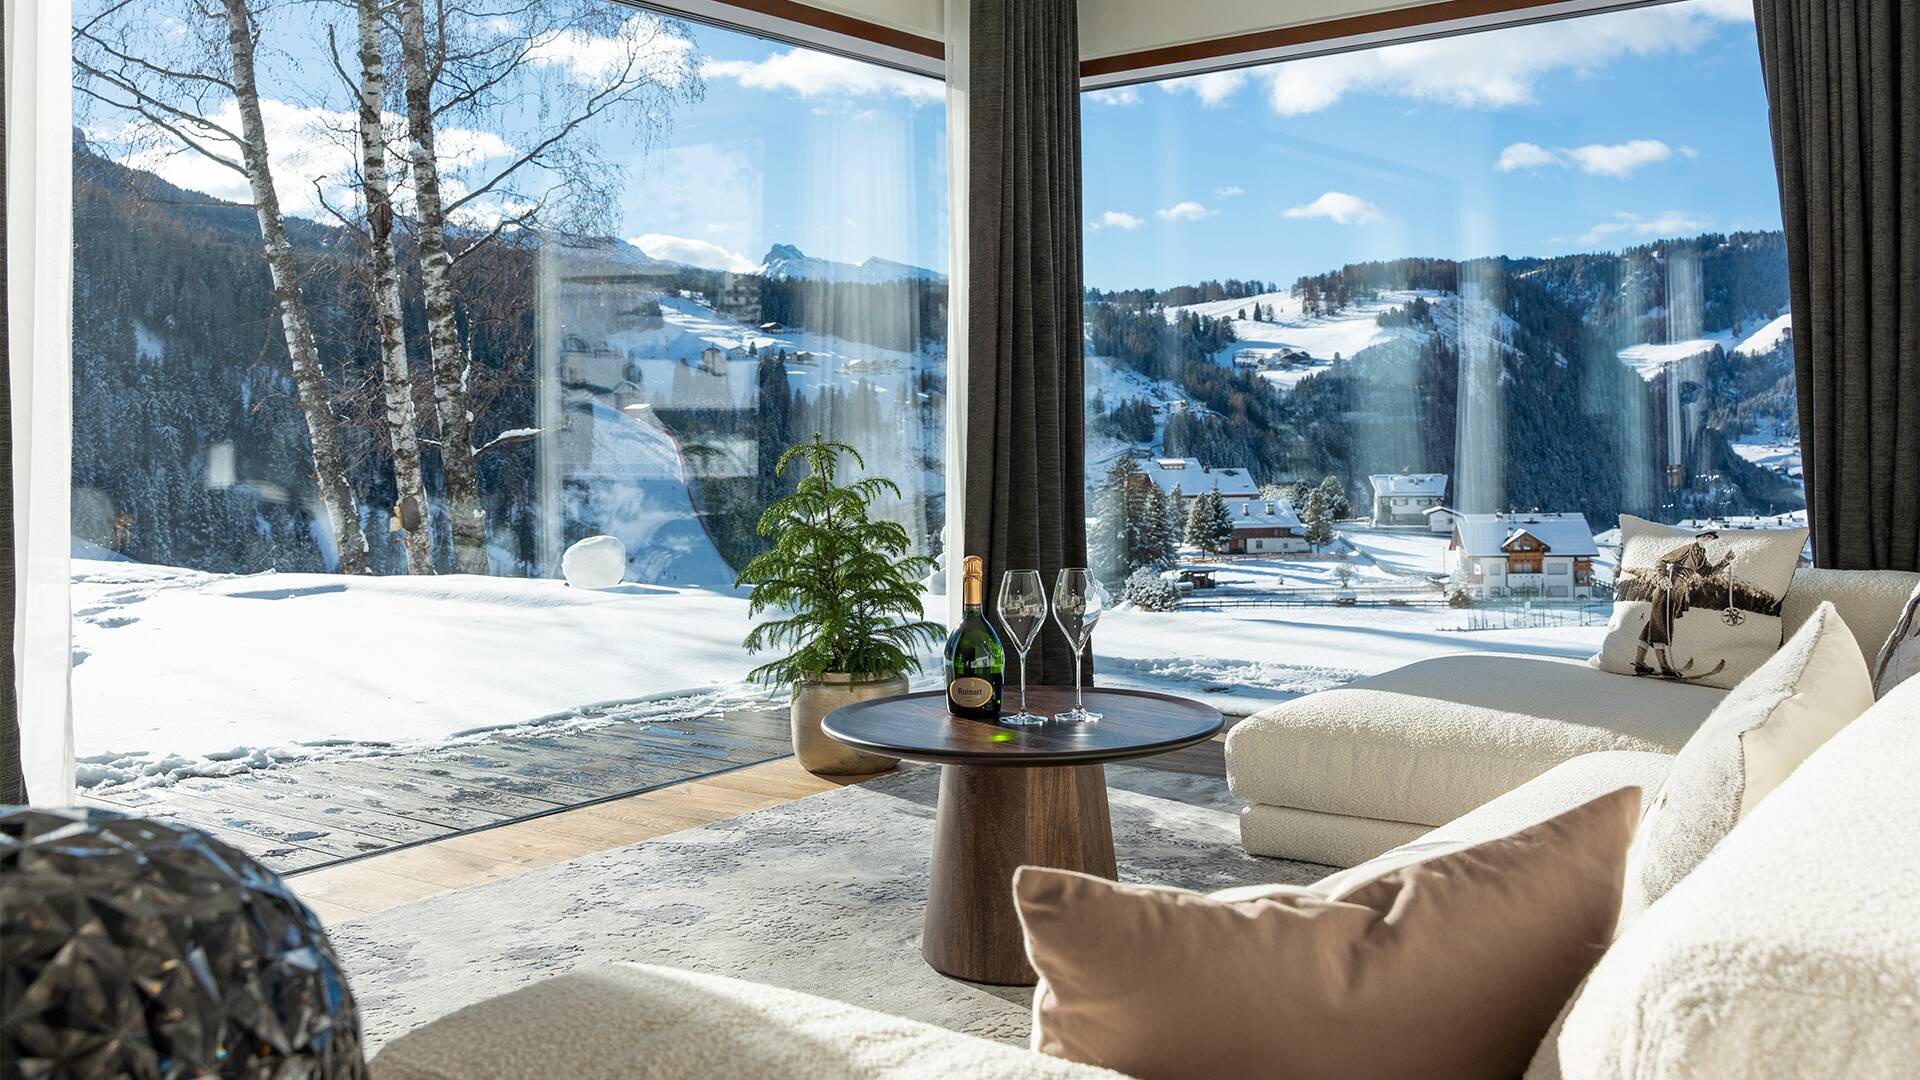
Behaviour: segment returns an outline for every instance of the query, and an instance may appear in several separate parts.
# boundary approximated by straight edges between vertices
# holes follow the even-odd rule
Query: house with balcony
[[[1576,512],[1511,514],[1459,514],[1449,544],[1454,581],[1474,598],[1526,595],[1555,599],[1581,600],[1594,598],[1593,564],[1599,550],[1585,515]]]
[[[1266,554],[1307,552],[1310,546],[1305,536],[1305,529],[1293,507],[1285,500],[1226,500],[1232,531],[1226,551],[1231,554]]]
[[[1400,525],[1426,525],[1425,512],[1442,504],[1448,484],[1448,473],[1412,473],[1403,469],[1400,473],[1376,474],[1368,477],[1373,491],[1372,522],[1375,526]]]

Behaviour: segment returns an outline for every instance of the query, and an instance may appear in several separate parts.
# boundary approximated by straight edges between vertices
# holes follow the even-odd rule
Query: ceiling
[[[1426,0],[1155,0],[1078,0],[1082,58],[1092,59],[1253,32],[1419,6]],[[943,40],[946,0],[804,0],[810,6],[934,39]]]

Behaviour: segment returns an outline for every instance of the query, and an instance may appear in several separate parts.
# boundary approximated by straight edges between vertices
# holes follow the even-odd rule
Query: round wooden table
[[[935,691],[864,701],[834,710],[821,724],[827,735],[850,746],[880,754],[942,765],[931,882],[922,943],[923,956],[936,971],[969,981],[1003,985],[1032,985],[1037,979],[1025,956],[1023,937],[1012,902],[1011,875],[1020,865],[1041,865],[1112,877],[1117,873],[1102,763],[1166,753],[1211,739],[1222,728],[1221,714],[1207,705],[1175,696],[1135,691],[1088,688],[1085,705],[1104,719],[1084,724],[1053,722],[1027,728],[956,718],[947,712],[944,691]],[[1049,717],[1073,706],[1071,688],[1033,687],[1028,705]]]

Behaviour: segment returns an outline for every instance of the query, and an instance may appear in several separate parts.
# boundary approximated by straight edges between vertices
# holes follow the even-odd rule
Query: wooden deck
[[[216,778],[188,778],[166,788],[119,788],[88,793],[81,802],[188,825],[216,836],[282,873],[295,873],[708,777],[790,755],[786,708],[760,706],[682,720],[612,723],[588,730],[500,737],[475,744],[420,752],[291,764]]]

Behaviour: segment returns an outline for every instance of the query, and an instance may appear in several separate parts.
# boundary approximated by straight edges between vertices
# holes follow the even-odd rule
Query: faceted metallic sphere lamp
[[[0,1060],[7,1074],[28,1080],[109,1077],[163,1078],[220,1077],[319,1080],[363,1080],[367,1073],[353,997],[321,925],[278,876],[227,845],[189,829],[103,811],[0,809]]]

